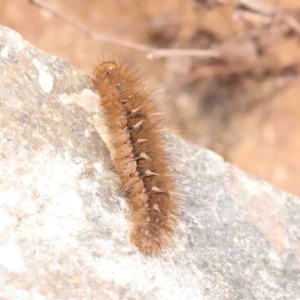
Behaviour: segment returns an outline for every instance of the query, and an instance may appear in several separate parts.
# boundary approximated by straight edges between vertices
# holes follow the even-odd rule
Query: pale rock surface
[[[211,152],[185,143],[170,134],[169,140],[175,160],[173,167],[177,169],[182,209],[182,221],[174,238],[174,247],[155,258],[145,257],[130,242],[130,214],[124,197],[120,194],[108,151],[101,137],[101,114],[98,109],[99,97],[93,92],[91,79],[61,60],[37,49],[21,38],[19,34],[5,27],[0,27],[0,235],[0,299],[173,299],[225,300],[242,299],[300,299],[300,200],[276,189],[269,184],[251,177],[225,162],[222,158]]]

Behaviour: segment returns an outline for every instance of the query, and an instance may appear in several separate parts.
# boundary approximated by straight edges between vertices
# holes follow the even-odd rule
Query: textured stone
[[[99,133],[106,134],[101,124],[102,117],[98,107],[99,97],[93,92],[91,79],[68,64],[35,48],[10,29],[1,26],[0,31],[0,280],[0,299],[210,299],[214,300],[239,299],[300,299],[300,200],[276,189],[267,183],[249,176],[227,163],[220,157],[208,150],[198,148],[182,141],[172,134],[167,134],[168,144],[172,145],[170,150],[178,180],[179,198],[182,208],[182,217],[172,248],[155,258],[144,256],[130,242],[129,209],[118,188],[118,180],[113,171],[108,151]]]

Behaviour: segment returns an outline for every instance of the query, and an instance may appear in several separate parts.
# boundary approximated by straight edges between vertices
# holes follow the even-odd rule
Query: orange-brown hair
[[[94,70],[94,86],[101,96],[101,105],[104,110],[110,133],[110,139],[112,147],[112,157],[115,165],[116,171],[120,177],[121,189],[128,198],[129,206],[132,212],[132,227],[131,240],[144,254],[153,255],[170,245],[170,237],[175,227],[178,214],[178,207],[176,202],[169,193],[174,189],[174,180],[171,176],[162,138],[159,132],[159,123],[154,116],[156,112],[154,104],[149,94],[139,76],[122,63],[110,61],[101,64]]]

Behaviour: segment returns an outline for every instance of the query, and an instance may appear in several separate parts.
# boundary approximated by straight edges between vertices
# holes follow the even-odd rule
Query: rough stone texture
[[[178,186],[182,192],[179,197],[182,204],[182,221],[178,227],[178,233],[174,238],[174,247],[155,258],[145,257],[129,241],[129,211],[124,197],[120,194],[107,149],[99,134],[101,118],[97,105],[99,97],[91,91],[92,82],[89,78],[62,61],[35,48],[10,29],[0,27],[0,235],[0,299],[210,299],[214,300],[239,299],[300,299],[300,199],[279,191],[267,183],[251,177],[223,161],[221,157],[207,150],[196,148],[169,134],[169,142],[172,146],[173,164],[178,174]]]

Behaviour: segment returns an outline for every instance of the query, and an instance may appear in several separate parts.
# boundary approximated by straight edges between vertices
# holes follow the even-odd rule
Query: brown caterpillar
[[[170,193],[174,188],[174,181],[170,173],[162,138],[160,135],[159,120],[155,119],[156,110],[153,101],[140,78],[136,73],[122,63],[110,61],[100,64],[94,71],[94,86],[101,96],[101,106],[103,107],[110,132],[110,140],[112,147],[112,156],[117,173],[120,177],[121,190],[128,199],[129,208],[132,212],[132,223],[131,242],[137,246],[144,254],[153,255],[159,251],[170,246],[170,238],[175,229],[178,212],[178,207],[175,199],[171,197]]]

